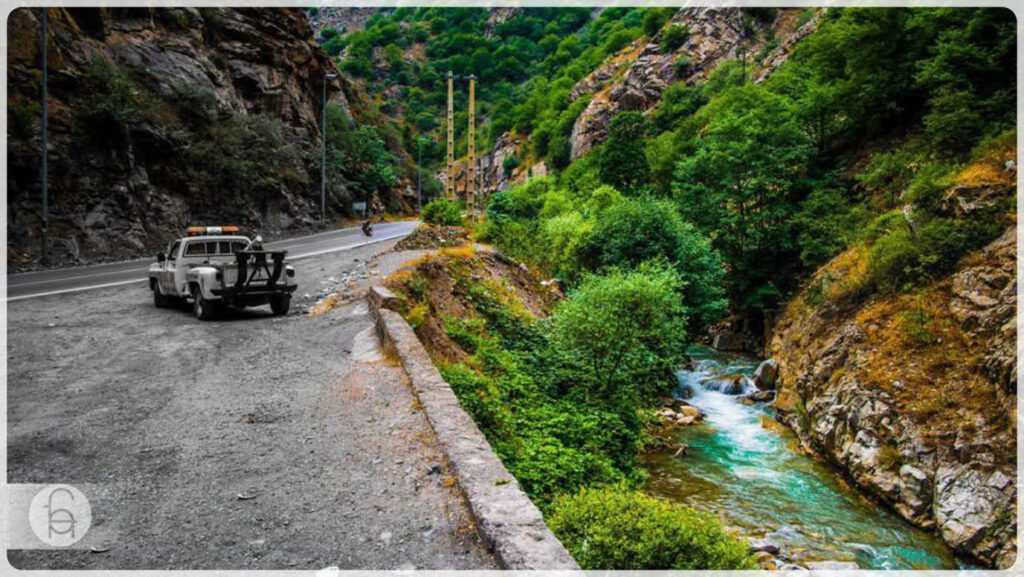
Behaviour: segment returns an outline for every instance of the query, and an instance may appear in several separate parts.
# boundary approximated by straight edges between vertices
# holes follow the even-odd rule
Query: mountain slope
[[[138,256],[155,250],[189,224],[240,224],[268,232],[312,226],[319,215],[318,158],[322,79],[331,69],[330,60],[314,41],[306,17],[299,10],[97,8],[49,10],[49,113],[50,235],[54,260],[68,262]],[[38,257],[41,220],[39,171],[40,11],[19,8],[8,18],[9,98],[8,185],[9,265],[32,261]]]

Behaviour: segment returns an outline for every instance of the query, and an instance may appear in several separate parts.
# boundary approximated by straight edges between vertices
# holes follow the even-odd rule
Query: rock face
[[[360,7],[320,7],[310,18],[311,24],[318,34],[323,28],[332,28],[342,33],[349,33],[363,30],[367,21],[377,12],[378,8]]]
[[[1016,230],[1013,226],[983,250],[967,258],[955,274],[927,288],[919,299],[909,295],[876,297],[862,304],[835,299],[811,306],[801,294],[790,304],[777,324],[769,350],[779,365],[779,396],[776,402],[779,418],[794,429],[805,444],[849,473],[856,483],[918,526],[935,529],[954,549],[991,566],[1005,568],[1014,562],[1016,554],[1016,259]],[[856,253],[847,251],[815,276],[840,274],[837,263],[856,261]]]
[[[542,162],[529,168],[520,164],[524,139],[507,132],[497,139],[491,151],[479,154],[476,160],[477,185],[476,190],[488,196],[524,182],[528,176],[545,176],[547,171]],[[457,197],[464,198],[467,175],[466,159],[462,158],[455,162],[455,188]],[[448,179],[443,166],[442,171],[435,176],[443,186]],[[515,160],[506,169],[506,163],[510,158]]]
[[[49,174],[51,251],[58,263],[149,255],[189,224],[240,224],[266,232],[311,225],[319,212],[318,167],[322,81],[333,65],[312,39],[312,31],[302,11],[290,9],[86,8],[49,10]],[[8,157],[9,266],[30,263],[37,256],[41,224],[39,103],[41,87],[40,10],[17,9],[8,17],[8,55],[9,120],[18,120],[22,129],[9,140]],[[264,182],[225,182],[214,190],[198,185],[193,173],[198,146],[222,153],[226,119],[233,119],[239,149],[251,142],[251,131],[260,129],[278,136],[280,154],[261,163],[274,166],[281,179]],[[96,128],[103,125],[122,126],[124,130]],[[338,84],[328,85],[329,93],[339,93]]]

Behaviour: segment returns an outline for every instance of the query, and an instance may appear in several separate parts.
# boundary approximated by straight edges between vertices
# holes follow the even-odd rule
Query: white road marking
[[[39,297],[97,289],[143,282],[149,279],[133,279],[131,280],[119,281],[117,282],[66,289],[13,297],[5,299],[9,302]]]
[[[116,275],[134,272],[148,272],[148,268],[144,269],[137,269],[137,271],[126,270],[106,272],[83,275],[79,275],[48,280],[24,282],[8,282],[8,288],[17,287],[25,287],[35,285],[58,283],[77,279]]]
[[[51,291],[7,298],[5,302],[11,302],[33,298],[63,294],[130,284],[148,281],[148,278],[135,279],[102,284]],[[378,238],[374,238],[358,243],[291,256],[288,260],[297,260],[361,247],[401,237],[407,236],[410,232],[404,232],[399,234]]]
[[[350,249],[357,248],[401,237],[407,236],[412,231],[385,237],[378,238],[351,245],[341,247],[337,247],[291,256],[288,260],[296,260]]]

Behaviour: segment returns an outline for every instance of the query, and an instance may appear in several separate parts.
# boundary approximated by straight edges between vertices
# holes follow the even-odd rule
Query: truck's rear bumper
[[[223,289],[213,289],[211,292],[216,296],[220,297],[225,303],[236,306],[257,306],[269,303],[272,296],[285,294],[289,295],[297,290],[297,284],[279,284],[272,286],[254,286],[246,287],[241,290],[237,290],[234,286],[227,287]]]

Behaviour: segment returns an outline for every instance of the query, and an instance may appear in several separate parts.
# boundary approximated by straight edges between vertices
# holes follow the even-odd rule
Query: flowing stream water
[[[748,537],[763,537],[781,548],[781,554],[798,564],[809,561],[853,561],[863,568],[890,569],[950,569],[970,567],[958,561],[939,537],[917,528],[884,507],[873,503],[845,484],[834,469],[798,451],[796,435],[775,422],[772,408],[762,403],[748,405],[741,403],[735,382],[737,377],[748,392],[754,387],[750,380],[758,362],[753,359],[697,346],[690,352],[695,364],[692,371],[679,371],[678,398],[693,396],[686,401],[702,410],[706,417],[702,423],[679,429],[677,434],[690,445],[686,454],[675,457],[673,451],[650,453],[643,458],[648,474],[647,492],[714,513]]]

